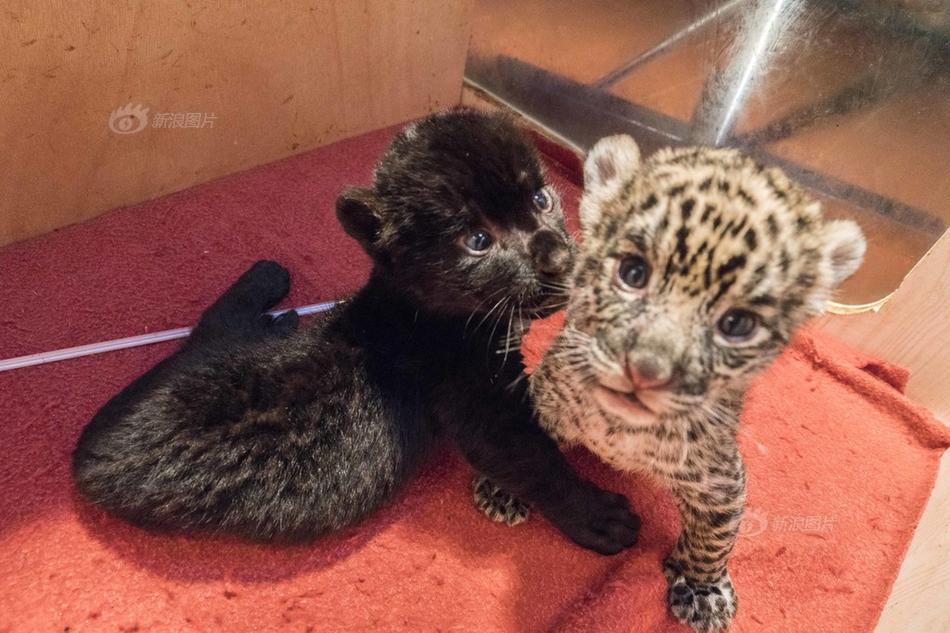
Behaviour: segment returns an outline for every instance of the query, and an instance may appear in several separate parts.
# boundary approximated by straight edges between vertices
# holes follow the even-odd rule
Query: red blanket
[[[0,631],[390,631],[683,630],[666,612],[660,562],[675,540],[679,523],[669,496],[644,480],[611,471],[584,451],[571,454],[579,469],[598,482],[626,493],[645,519],[639,545],[609,559],[574,547],[539,516],[513,529],[490,523],[474,510],[469,485],[472,472],[452,448],[438,454],[394,503],[355,528],[307,547],[271,547],[209,537],[152,535],[104,515],[75,498],[69,476],[69,455],[83,425],[110,396],[173,348],[167,343],[0,374]],[[731,567],[741,602],[734,631],[869,631],[876,621],[934,481],[938,460],[950,440],[947,430],[901,394],[905,372],[810,333],[801,337],[752,390],[742,422],[742,445],[749,467],[749,509]],[[333,219],[333,199],[345,184],[368,183],[373,163],[394,132],[388,129],[243,173],[0,250],[0,359],[186,325],[249,263],[264,256],[285,263],[295,276],[289,306],[339,297],[360,286],[368,261]],[[534,329],[528,353],[532,358],[558,325],[555,321]],[[555,172],[568,209],[575,210],[577,190]]]

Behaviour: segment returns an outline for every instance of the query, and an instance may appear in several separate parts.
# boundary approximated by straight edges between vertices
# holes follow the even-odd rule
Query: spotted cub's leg
[[[479,474],[474,479],[472,483],[475,503],[476,507],[493,521],[513,526],[523,522],[530,516],[530,509],[526,504],[506,490],[499,487],[483,475]]]
[[[736,612],[738,602],[726,565],[735,542],[744,507],[745,487],[745,475],[741,459],[736,451],[735,456],[726,461],[726,466],[717,465],[714,474],[705,474],[700,482],[677,480],[673,488],[680,509],[683,529],[675,548],[664,563],[664,571],[669,584],[668,603],[673,614],[682,622],[703,633],[723,630],[728,626]]]

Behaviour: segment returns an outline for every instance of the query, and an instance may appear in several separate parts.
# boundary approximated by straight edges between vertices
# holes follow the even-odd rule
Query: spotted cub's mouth
[[[625,392],[613,389],[602,384],[598,384],[593,390],[593,396],[604,408],[620,416],[626,417],[631,415],[640,416],[653,416],[657,414],[642,401],[634,391]]]

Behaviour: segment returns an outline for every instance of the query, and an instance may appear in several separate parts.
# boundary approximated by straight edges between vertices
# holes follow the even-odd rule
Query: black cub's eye
[[[490,234],[483,230],[479,229],[474,231],[467,236],[464,241],[465,247],[473,254],[479,255],[485,253],[491,247],[493,240]]]
[[[539,210],[546,211],[550,209],[552,205],[552,201],[551,197],[546,190],[543,188],[538,190],[534,193],[533,200],[534,204]]]
[[[650,276],[651,270],[649,265],[643,257],[635,255],[624,257],[620,262],[618,270],[618,278],[621,283],[626,286],[635,289],[640,289],[646,286]]]
[[[759,317],[755,313],[741,309],[731,309],[724,314],[718,321],[717,326],[722,335],[727,339],[731,341],[741,341],[750,338],[757,328],[759,324]]]

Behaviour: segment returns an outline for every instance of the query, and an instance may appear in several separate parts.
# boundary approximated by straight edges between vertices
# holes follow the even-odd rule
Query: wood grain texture
[[[950,389],[947,384],[950,370],[950,298],[950,232],[944,234],[913,268],[898,288],[878,311],[844,316],[830,315],[820,318],[818,326],[854,346],[909,369],[911,373],[907,389],[909,397],[926,406],[945,422],[950,421]]]
[[[950,630],[950,603],[947,599],[947,589],[950,585],[950,454],[945,454],[941,461],[941,466],[935,486],[924,512],[876,629],[876,633],[944,633]]]
[[[0,200],[0,245],[89,218],[115,207],[131,204],[353,135],[406,120],[458,103],[470,24],[471,0],[320,0],[271,3],[192,1],[187,3],[90,0],[67,3],[44,0],[10,0],[0,10]],[[148,106],[152,124],[157,113],[197,113],[214,115],[213,128],[146,128],[136,134],[116,135],[107,127],[110,112],[131,102]]]

